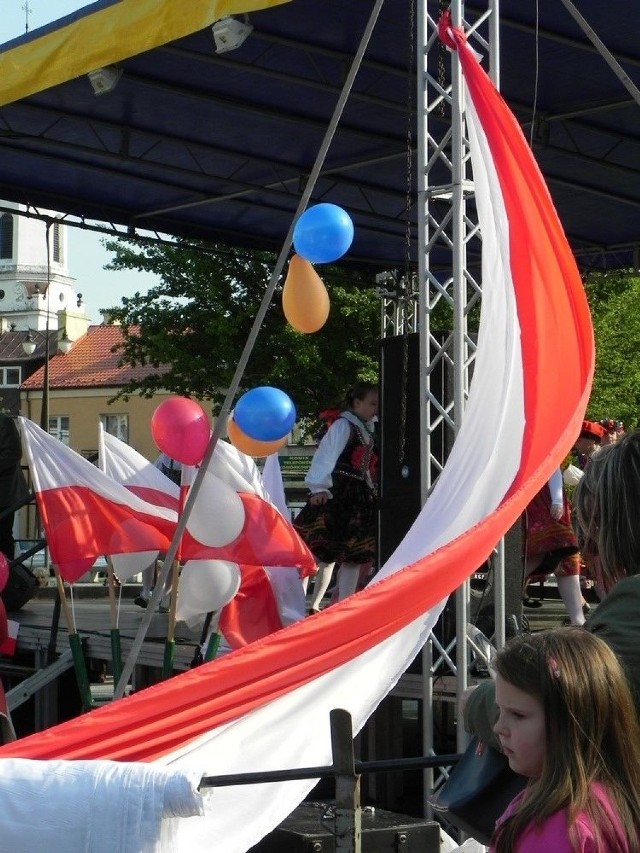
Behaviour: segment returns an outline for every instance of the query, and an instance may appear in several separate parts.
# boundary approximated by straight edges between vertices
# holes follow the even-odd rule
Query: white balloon
[[[204,477],[187,523],[187,530],[196,540],[204,545],[215,547],[222,547],[234,541],[241,534],[245,521],[245,511],[240,497],[236,491],[216,476],[208,472]]]
[[[241,581],[240,567],[235,563],[222,560],[191,560],[186,562],[180,574],[176,615],[177,620],[188,622],[205,613],[218,610],[231,601],[238,591]]]
[[[124,580],[133,576],[141,572],[153,564],[159,555],[159,551],[146,551],[142,552],[111,555],[111,560],[113,567],[114,573],[120,580]]]

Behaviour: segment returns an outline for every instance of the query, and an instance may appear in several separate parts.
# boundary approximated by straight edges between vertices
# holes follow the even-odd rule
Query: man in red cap
[[[592,454],[597,450],[606,434],[606,429],[600,423],[584,420],[581,429],[580,434],[574,445],[577,453],[580,466],[583,470]]]

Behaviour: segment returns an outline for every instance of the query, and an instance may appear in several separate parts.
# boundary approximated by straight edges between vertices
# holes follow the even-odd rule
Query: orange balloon
[[[227,432],[230,442],[240,451],[250,456],[259,457],[266,457],[276,452],[287,443],[288,435],[282,438],[274,441],[267,442],[253,439],[241,430],[232,418],[229,418],[227,425]]]
[[[296,330],[303,333],[312,333],[318,331],[325,323],[329,315],[330,303],[328,292],[323,282],[310,262],[298,255],[294,254],[291,259],[284,285],[282,299],[283,311],[288,322]]]

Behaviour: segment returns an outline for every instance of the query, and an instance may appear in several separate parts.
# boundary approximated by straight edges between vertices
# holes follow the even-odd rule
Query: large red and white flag
[[[180,486],[168,477],[158,468],[130,446],[104,430],[103,426],[99,423],[99,468],[109,477],[119,483],[144,500],[157,506],[166,506],[178,512],[180,498]]]
[[[270,500],[254,461],[227,442],[219,440],[202,481],[182,539],[181,552],[183,559],[224,559],[251,566],[287,566],[299,568],[303,574],[310,574],[316,571],[316,563],[310,551],[292,525]],[[194,468],[183,471],[183,482],[190,483],[196,473]]]
[[[219,624],[220,630],[233,649],[261,638],[304,616],[305,603],[298,569],[268,567],[244,563],[240,564],[241,584],[236,596],[222,611]],[[205,478],[204,486],[198,497],[199,505],[209,509],[208,525],[213,526],[217,520],[212,511],[216,496],[208,494],[210,489],[221,488],[220,484],[258,500],[252,504],[259,511],[257,523],[252,522],[252,536],[260,536],[266,547],[272,540],[271,532],[274,509],[254,461],[225,441],[218,441],[209,470],[213,476]],[[178,506],[180,488],[133,448],[101,429],[99,446],[101,470],[140,497],[159,506]],[[183,472],[184,488],[188,488],[196,470],[185,466]],[[278,527],[294,534],[294,541],[298,542],[298,534],[288,525],[276,519]],[[314,566],[310,560],[305,563],[307,570]]]
[[[23,446],[30,470],[40,514],[53,562],[57,565],[63,578],[70,582],[78,580],[101,555],[167,551],[176,525],[176,510],[148,503],[97,469],[94,465],[47,433],[30,420],[20,417],[19,422]]]
[[[71,582],[78,580],[101,555],[167,551],[177,524],[177,510],[164,504],[149,502],[106,475],[81,456],[25,418],[19,418],[22,440],[31,473],[39,509],[53,561],[58,565],[62,577]],[[291,525],[285,521],[277,510],[252,492],[238,493],[217,468],[207,474],[201,496],[190,519],[180,548],[183,559],[221,559],[254,566],[271,565],[292,565],[311,572],[316,565],[311,554]],[[235,481],[241,479],[240,473],[234,473]]]
[[[202,483],[181,544],[180,552],[183,559],[224,559],[252,566],[275,565],[289,565],[297,567],[305,574],[315,571],[315,560],[295,530],[269,499],[254,461],[227,442],[219,440]],[[158,506],[171,506],[178,511],[180,488],[136,451],[114,437],[102,432],[101,457],[106,473],[138,496]],[[183,466],[182,489],[188,489],[196,474],[195,467]]]
[[[435,490],[403,542],[368,588],[320,613],[216,661],[77,719],[2,748],[0,754],[37,757],[104,757],[156,761],[175,766],[202,763],[212,775],[322,765],[330,762],[329,710],[338,706],[349,710],[358,731],[425,643],[447,596],[481,564],[563,459],[578,433],[590,390],[594,360],[592,328],[582,284],[549,194],[516,121],[460,34],[449,27],[444,34],[459,55],[465,79],[475,186],[483,240],[483,296],[476,365],[465,419]],[[277,825],[311,789],[312,782],[294,781],[284,783],[218,788],[203,816],[180,822],[175,850],[219,850],[222,844],[226,853],[243,853]]]
[[[241,572],[241,584],[236,596],[221,610],[219,629],[232,648],[238,648],[266,636],[304,616],[305,604],[300,575],[311,574],[316,568],[315,560],[289,521],[272,501],[254,460],[226,441],[218,440],[187,525],[185,539],[187,552],[191,546],[190,534],[195,531],[202,541],[211,529],[211,519],[202,514],[227,489],[227,508],[232,519],[230,504],[237,500],[236,493],[241,498],[246,519],[242,529],[243,547],[256,556],[246,560],[238,560]],[[195,476],[195,469],[190,469],[185,476]]]

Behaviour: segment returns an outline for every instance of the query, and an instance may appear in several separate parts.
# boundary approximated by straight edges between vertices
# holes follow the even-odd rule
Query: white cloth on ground
[[[117,762],[103,760],[89,761],[37,760],[6,758],[0,764],[0,853],[31,853],[38,850],[59,850],[68,853],[155,853],[170,849],[163,840],[163,823],[172,824],[170,818],[203,815],[203,801],[197,789],[201,776],[198,772],[167,769],[154,764]]]

